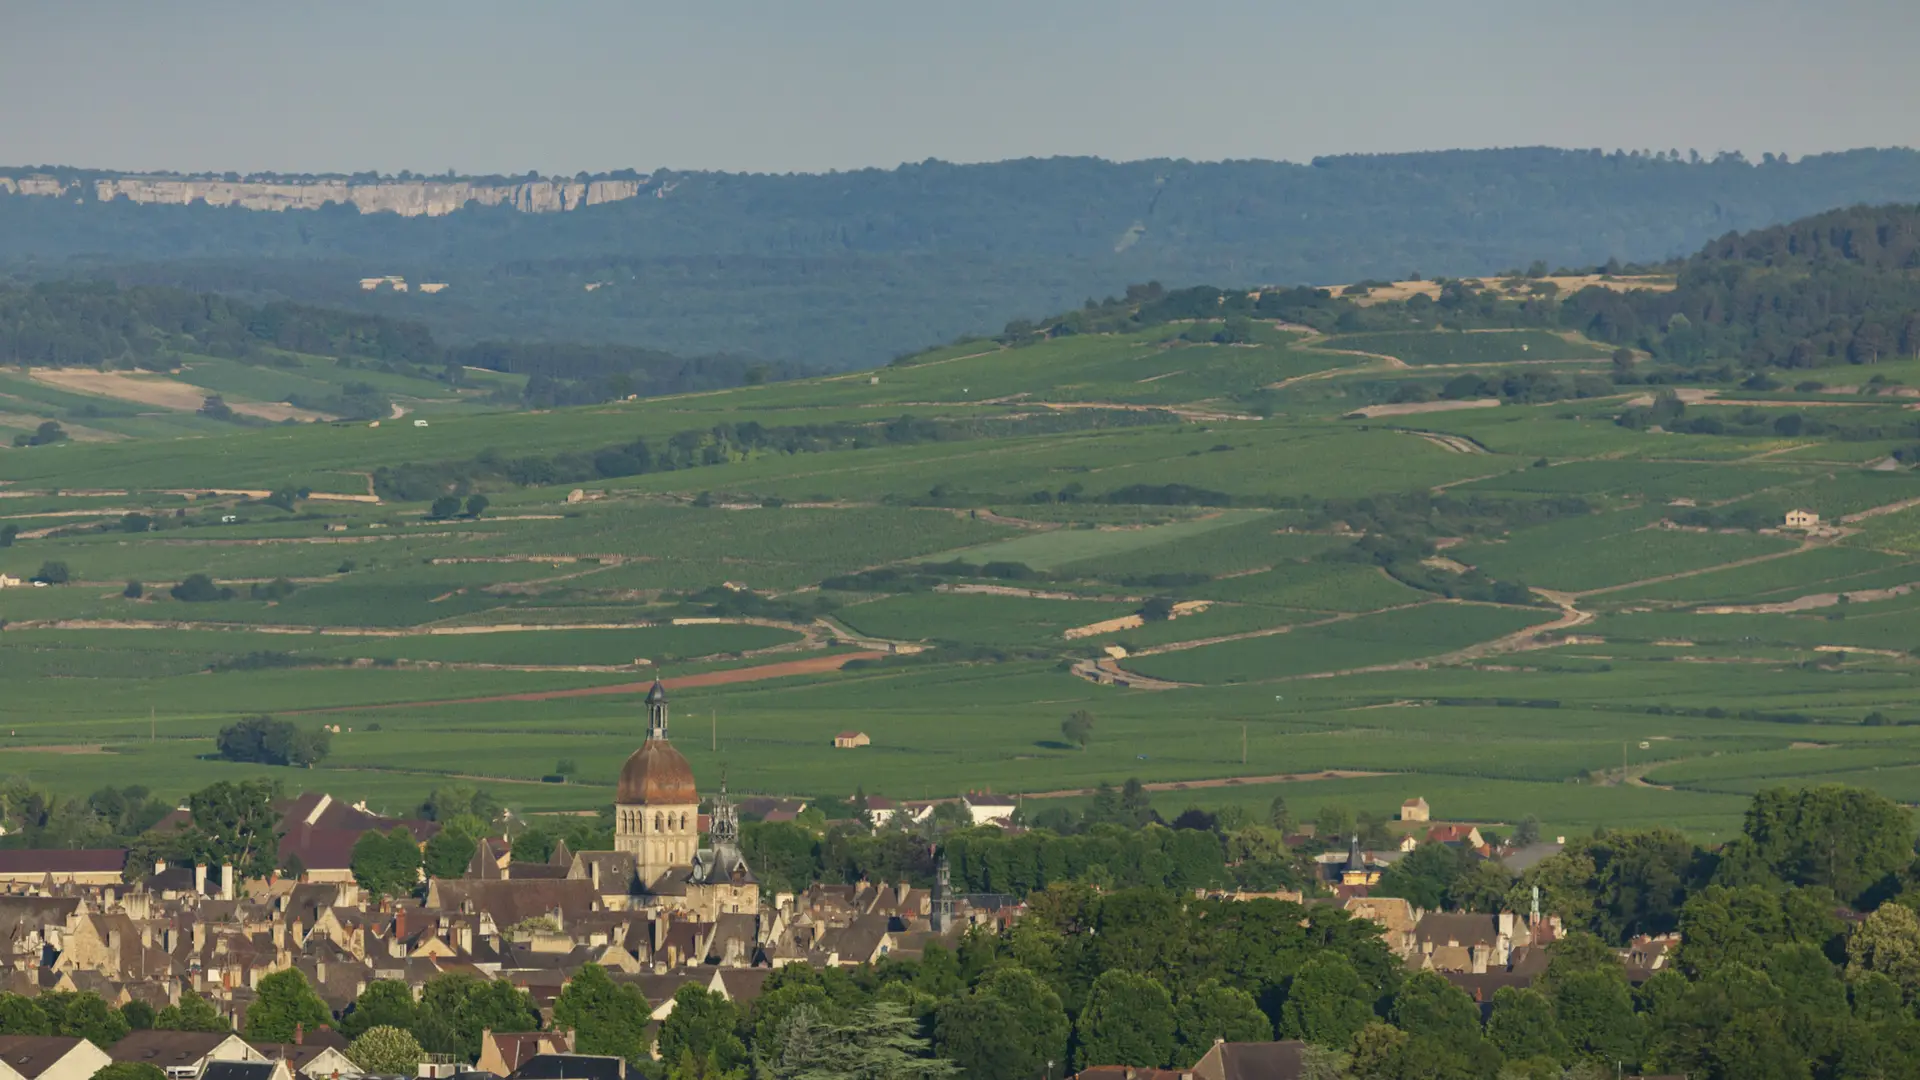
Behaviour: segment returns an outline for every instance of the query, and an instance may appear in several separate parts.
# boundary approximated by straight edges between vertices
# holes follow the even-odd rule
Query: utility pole
[[[1246,766],[1248,757],[1247,748],[1247,723],[1243,721],[1242,730],[1241,765]]]
[[[717,753],[717,710],[710,709],[711,739],[711,747],[712,751]]]
[[[150,743],[156,741],[157,737],[157,720],[155,711],[155,707],[150,704]]]

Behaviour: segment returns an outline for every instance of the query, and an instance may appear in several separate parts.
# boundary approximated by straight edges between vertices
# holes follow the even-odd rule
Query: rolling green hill
[[[0,589],[0,762],[36,785],[72,791],[137,780],[167,795],[250,772],[399,808],[450,776],[471,777],[534,811],[604,804],[620,760],[640,737],[636,693],[658,674],[673,688],[678,740],[704,776],[725,768],[737,790],[926,797],[982,787],[1069,799],[1102,780],[1150,780],[1162,810],[1286,799],[1298,816],[1332,801],[1379,813],[1424,794],[1442,818],[1502,822],[1534,814],[1563,831],[1653,821],[1724,836],[1763,780],[1839,778],[1913,800],[1920,755],[1912,647],[1920,628],[1920,434],[1902,387],[1908,361],[1829,365],[1816,387],[1767,389],[1724,337],[1692,359],[1650,341],[1596,343],[1565,326],[1576,305],[1527,277],[1326,294],[1151,290],[871,371],[547,410],[500,410],[450,396],[424,429],[408,423],[234,425],[190,413],[74,413],[93,398],[16,371],[0,376],[0,394],[105,433],[0,450],[0,574],[60,582]],[[208,761],[213,733],[236,717],[263,712],[340,727],[331,757],[311,771]],[[327,368],[186,357],[170,379],[263,402]],[[1674,280],[1596,283],[1636,305],[1662,304]],[[1068,744],[1059,722],[1077,708],[1098,717],[1087,747]],[[562,757],[583,765],[571,784],[541,783]],[[1822,529],[1784,530],[1792,509],[1820,513]],[[835,751],[832,735],[865,730],[873,746]]]

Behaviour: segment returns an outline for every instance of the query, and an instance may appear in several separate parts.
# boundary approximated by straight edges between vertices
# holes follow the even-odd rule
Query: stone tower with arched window
[[[692,769],[683,755],[672,747],[667,735],[668,705],[664,686],[656,680],[645,699],[649,725],[645,742],[627,759],[620,776],[616,798],[615,849],[634,855],[636,876],[644,886],[651,886],[672,868],[692,865],[698,848],[698,796]]]

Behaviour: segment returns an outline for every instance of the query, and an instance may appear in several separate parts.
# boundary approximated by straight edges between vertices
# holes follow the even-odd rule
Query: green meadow
[[[1347,420],[1351,409],[1448,376],[1434,367],[1547,363],[1604,373],[1611,349],[1553,333],[1406,331],[1310,337],[1258,322],[1236,345],[1183,341],[1184,326],[939,349],[872,372],[551,411],[492,411],[487,372],[460,386],[292,355],[266,365],[188,357],[175,378],[239,402],[319,398],[364,381],[429,423],[240,425],[55,388],[0,372],[0,429],[24,434],[48,416],[72,425],[72,442],[0,450],[0,573],[24,582],[0,592],[0,770],[62,793],[139,782],[170,798],[219,779],[258,775],[399,812],[455,777],[530,812],[600,807],[643,729],[639,691],[663,673],[672,692],[674,739],[708,783],[724,768],[735,791],[922,798],[988,788],[1071,805],[1099,782],[1142,778],[1162,812],[1285,800],[1298,817],[1334,802],[1381,814],[1420,794],[1442,819],[1506,824],[1532,813],[1560,833],[1660,822],[1712,839],[1736,829],[1748,794],[1770,784],[1845,781],[1920,803],[1920,708],[1912,705],[1920,596],[1920,479],[1903,466],[1875,469],[1893,444],[1834,436],[1686,435],[1616,425],[1630,396]],[[264,712],[334,729],[332,754],[313,769],[274,769],[216,761],[213,736],[233,719]],[[694,449],[678,464],[615,477],[528,483],[457,471],[480,459],[593,457],[635,441]],[[488,497],[481,514],[433,518],[427,501],[367,496],[377,469],[407,464],[447,468],[445,490]],[[860,436],[741,448],[715,433],[745,425]],[[1810,537],[1775,527],[1798,507],[1841,526]],[[1097,718],[1084,748],[1061,737],[1061,719],[1080,709]],[[1703,413],[1786,415],[1791,401],[1756,400]],[[1069,639],[1067,630],[1142,613],[1143,625]],[[242,493],[286,488],[308,493],[280,506]],[[866,731],[872,746],[835,750],[842,730]],[[903,417],[926,428],[911,439],[884,434]],[[563,759],[579,766],[566,784],[543,782]],[[24,583],[58,565],[60,584]]]

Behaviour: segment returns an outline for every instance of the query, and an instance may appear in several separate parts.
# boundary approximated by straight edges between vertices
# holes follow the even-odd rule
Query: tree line
[[[721,388],[793,376],[800,369],[717,355],[686,357],[634,346],[496,340],[444,345],[416,321],[287,302],[252,303],[225,295],[152,285],[118,286],[111,281],[68,281],[21,285],[0,283],[0,363],[34,366],[107,366],[164,371],[176,366],[182,354],[209,355],[271,365],[287,363],[287,353],[335,358],[345,369],[366,366],[460,385],[467,366],[529,376],[518,402],[533,407],[595,403],[628,397]],[[338,395],[303,404],[348,416],[386,415],[386,399],[368,382],[349,382]],[[215,395],[202,411],[215,418],[238,419]]]

